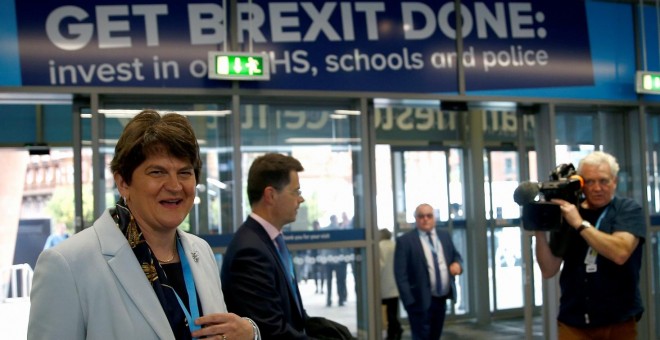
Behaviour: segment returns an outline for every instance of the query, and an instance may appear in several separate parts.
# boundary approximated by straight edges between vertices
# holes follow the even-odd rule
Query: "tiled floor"
[[[514,319],[493,320],[490,325],[484,326],[479,326],[472,322],[464,322],[446,323],[441,340],[467,339],[474,340],[486,339],[491,340],[519,340],[526,339],[525,332],[524,320],[520,318]],[[544,339],[542,331],[541,319],[539,317],[535,322],[533,326],[531,339],[538,340]],[[402,339],[411,339],[409,332]]]
[[[483,327],[478,326],[472,322],[447,322],[443,333],[442,340],[468,339],[469,340],[518,340],[525,339],[524,326],[524,321],[521,319],[509,319],[505,320],[494,320],[490,325]],[[3,329],[3,339],[21,339],[25,339],[27,326],[27,317],[29,309],[29,302],[23,302],[0,304],[0,324],[0,329]],[[334,307],[328,309],[324,315],[329,318],[341,320],[342,311],[345,310],[341,307]],[[541,329],[540,320],[536,320],[533,329],[533,340],[540,340],[544,339]],[[402,340],[407,340],[412,339],[407,325],[404,325],[404,332]],[[369,337],[362,335],[360,339],[368,339]]]
[[[479,326],[469,321],[447,321],[443,333],[442,340],[466,339],[473,340],[485,339],[490,340],[519,340],[526,339],[525,335],[524,318],[498,319],[492,320],[491,324],[486,326]],[[349,291],[348,299],[344,305],[339,307],[335,298],[331,307],[326,307],[326,294],[316,293],[314,284],[312,280],[298,282],[308,316],[322,316],[345,325],[353,332],[357,329],[356,320],[356,303],[353,291]],[[536,318],[534,322],[531,340],[544,340],[540,318]],[[404,325],[404,332],[402,340],[412,339],[408,326]],[[354,287],[353,276],[349,274],[347,282],[348,287]],[[359,339],[374,339],[366,334],[357,334]]]

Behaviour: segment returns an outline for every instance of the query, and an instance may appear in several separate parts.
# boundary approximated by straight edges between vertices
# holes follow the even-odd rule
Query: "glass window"
[[[617,194],[630,198],[639,193],[635,192],[631,177],[638,158],[626,150],[627,145],[631,144],[634,137],[628,132],[632,130],[628,115],[628,108],[610,108],[603,110],[588,108],[559,108],[557,115],[557,131],[564,131],[555,146],[557,164],[572,163],[577,168],[580,159],[592,151],[601,150],[612,154],[617,160],[620,166],[617,184]],[[575,121],[575,117],[579,117],[579,122]],[[579,128],[572,125],[579,124]],[[592,131],[586,134],[587,129]]]
[[[293,252],[302,296],[308,315],[323,316],[346,325],[353,334],[364,333],[368,328],[365,253],[365,248],[348,248],[342,247],[317,249],[315,244],[326,242],[364,241],[365,235],[363,219],[364,213],[362,188],[364,175],[362,167],[361,128],[361,113],[348,104],[334,104],[326,105],[245,103],[240,106],[241,134],[241,164],[244,193],[247,186],[247,175],[254,158],[269,152],[277,152],[292,156],[299,160],[305,170],[299,173],[302,195],[306,201],[299,208],[296,221],[284,226],[288,244]],[[244,220],[250,212],[247,195],[243,193],[242,210]]]
[[[8,249],[14,249],[13,257],[6,264],[26,264],[30,269],[34,267],[37,257],[47,244],[49,236],[59,236],[73,233],[74,218],[73,214],[74,198],[73,181],[67,181],[62,176],[73,163],[73,153],[71,147],[71,109],[70,98],[61,98],[56,105],[48,100],[59,96],[29,94],[25,96],[14,94],[5,98],[0,106],[0,114],[3,118],[4,125],[0,138],[0,144],[13,146],[20,145],[20,149],[7,149],[8,153],[3,159],[16,167],[9,170],[19,172],[22,177],[23,191],[13,191],[20,195],[16,197],[20,202],[20,206],[17,235],[15,244],[6,245]],[[61,134],[68,138],[53,138],[53,132],[59,130],[64,124],[68,125]],[[12,158],[17,155],[23,155],[19,158]],[[23,148],[24,144],[32,147]]]
[[[114,147],[126,123],[145,106],[163,113],[176,112],[187,116],[192,125],[199,143],[202,160],[202,170],[198,179],[197,194],[193,208],[181,228],[192,233],[205,235],[233,233],[237,227],[233,222],[233,164],[231,142],[231,113],[226,104],[202,101],[202,103],[180,102],[168,103],[166,101],[159,103],[144,102],[134,103],[124,101],[118,102],[110,98],[105,101],[99,113],[102,117],[103,137],[100,141],[101,151],[105,156],[103,165],[105,181],[105,208],[114,205],[119,199],[112,174],[108,168],[114,154]]]
[[[656,215],[660,214],[660,113],[649,114],[647,118],[647,136],[648,160],[647,169],[649,181],[648,185],[647,194],[649,201],[649,210],[652,215]]]
[[[519,308],[523,306],[523,292],[522,267],[521,230],[517,227],[496,227],[493,232],[494,236],[494,275],[496,279],[495,284],[498,288],[494,290],[494,285],[491,285],[491,290],[494,294],[491,298],[491,303],[497,303],[496,309],[504,309]],[[491,309],[495,310],[493,305]]]
[[[269,104],[246,104],[241,106],[241,146],[243,177],[243,187],[246,187],[247,173],[252,162],[256,157],[268,152],[279,152],[293,156],[301,162],[305,170],[299,174],[303,196],[305,201],[299,210],[297,220],[285,228],[294,231],[307,231],[316,219],[323,226],[330,225],[330,217],[334,215],[343,222],[342,228],[364,228],[359,218],[355,218],[356,213],[362,210],[356,208],[360,202],[357,197],[362,195],[361,145],[358,135],[360,128],[360,112],[345,106],[334,106],[324,107]],[[245,194],[243,200],[244,219],[249,212],[249,205]]]
[[[487,215],[490,215],[488,233],[490,292],[490,306],[493,311],[505,309],[519,308],[523,306],[523,288],[521,234],[519,226],[511,223],[520,216],[520,208],[513,200],[513,194],[519,182],[519,167],[518,153],[514,151],[498,151],[494,150],[485,152],[488,161],[485,165],[487,169],[488,178],[484,184],[487,193],[492,193],[486,200]]]
[[[59,147],[54,147],[45,152],[29,155],[27,151],[21,150],[8,150],[3,159],[11,161],[12,169],[5,169],[10,176],[14,170],[24,176],[22,190],[13,192],[19,195],[13,198],[11,193],[4,193],[11,200],[18,199],[20,203],[20,210],[16,215],[18,224],[6,226],[15,233],[6,238],[14,244],[3,244],[8,249],[14,249],[7,265],[13,265],[12,270],[21,266],[21,274],[27,275],[10,284],[17,294],[14,298],[27,297],[31,281],[22,281],[30,276],[40,253],[45,249],[54,246],[74,233],[74,190],[72,182],[62,181],[57,174],[64,172],[73,163],[73,152],[71,148]],[[92,215],[90,205],[86,205],[86,213]],[[23,317],[22,311],[17,312],[17,317]],[[27,321],[27,308],[24,315]],[[15,204],[7,202],[11,207]],[[84,203],[91,204],[91,200]]]
[[[649,203],[650,220],[651,224],[649,233],[650,239],[646,241],[647,246],[652,256],[652,262],[654,266],[649,274],[653,279],[654,301],[649,303],[653,303],[656,311],[660,311],[660,279],[658,263],[660,263],[660,113],[655,112],[648,115],[647,120],[647,143],[648,151],[647,164],[648,180],[647,195]],[[660,313],[655,312],[655,324],[660,325]]]
[[[415,219],[413,214],[417,206],[422,203],[429,203],[435,208],[436,222],[440,227],[450,229],[456,247],[463,257],[465,267],[469,260],[465,223],[463,164],[462,152],[461,148],[442,146],[446,144],[460,144],[460,112],[441,109],[438,101],[428,100],[395,100],[379,98],[374,100],[375,122],[377,145],[375,149],[378,227],[388,229],[393,232],[394,237],[414,228]],[[467,268],[463,275],[456,278],[458,301],[447,310],[450,315],[468,314],[469,310],[467,283],[469,279]],[[407,317],[403,306],[400,310],[403,318]]]
[[[366,302],[367,290],[366,279],[365,249],[357,248],[318,248],[307,245],[306,249],[300,249],[302,245],[289,246],[291,242],[287,241],[292,254],[302,300],[307,314],[313,317],[322,316],[346,326],[354,335],[359,334],[358,339],[366,339],[367,314],[368,308]],[[222,255],[218,255],[218,265],[222,267]]]

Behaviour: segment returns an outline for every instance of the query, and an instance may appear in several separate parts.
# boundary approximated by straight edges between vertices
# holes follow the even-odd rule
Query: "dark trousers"
[[[382,299],[382,305],[384,305],[386,309],[387,323],[387,339],[395,339],[401,334],[402,328],[398,318],[398,311],[399,301],[398,297]]]
[[[326,275],[324,265],[320,264],[316,263],[318,264],[314,264],[312,268],[313,272],[312,274],[315,282],[316,290],[317,293],[323,293],[325,277]]]
[[[419,312],[412,312],[408,311],[408,317],[412,333],[412,340],[439,340],[442,333],[446,311],[446,298],[432,297],[431,304],[428,310]]]
[[[331,305],[332,301],[332,291],[333,281],[332,283],[333,271],[335,274],[336,282],[336,288],[338,299],[339,305],[343,305],[347,298],[347,287],[346,283],[347,275],[347,264],[344,262],[338,262],[340,263],[326,264],[326,275],[327,297],[327,306]]]

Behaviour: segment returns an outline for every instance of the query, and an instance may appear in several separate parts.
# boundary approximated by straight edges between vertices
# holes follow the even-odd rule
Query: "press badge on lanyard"
[[[586,266],[586,273],[593,273],[597,272],[597,266],[596,261],[598,254],[592,247],[589,247],[585,258],[584,262]],[[595,227],[598,231],[602,220],[606,214],[609,207],[609,205],[601,214],[598,219]]]

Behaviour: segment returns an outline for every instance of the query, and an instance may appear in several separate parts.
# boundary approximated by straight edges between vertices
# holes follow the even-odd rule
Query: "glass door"
[[[524,304],[523,274],[521,230],[516,222],[520,215],[520,207],[511,199],[519,181],[519,160],[517,151],[497,150],[489,150],[484,153],[487,159],[484,186],[486,194],[486,215],[488,219],[488,240],[490,296],[490,307],[493,312],[518,308],[522,308]]]
[[[463,192],[463,160],[460,150],[455,148],[440,149],[431,147],[423,148],[410,148],[379,145],[377,149],[377,183],[379,215],[386,215],[383,219],[379,219],[379,228],[390,229],[396,237],[415,228],[414,211],[419,204],[426,203],[435,208],[436,226],[447,229],[451,233],[454,243],[466,263],[468,258]],[[468,275],[466,270],[463,275],[456,277],[457,301],[448,312],[448,317],[466,314],[469,308],[467,287]],[[391,202],[390,209],[385,205],[379,203],[385,201]],[[400,308],[404,318],[406,309]],[[389,160],[391,164],[384,164],[384,160]],[[390,150],[388,155],[383,150]]]

